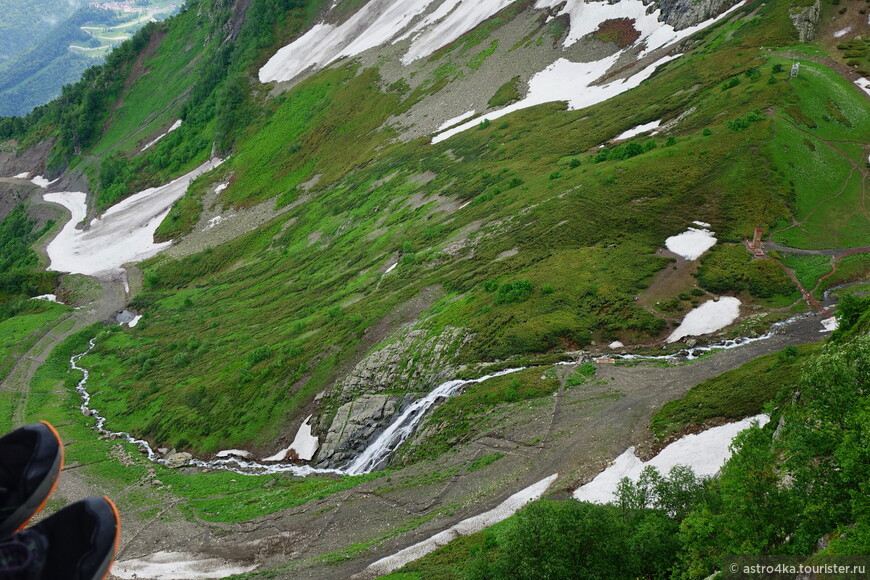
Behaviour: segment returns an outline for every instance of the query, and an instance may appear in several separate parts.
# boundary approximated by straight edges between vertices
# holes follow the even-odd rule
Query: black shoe
[[[55,428],[45,421],[17,429],[0,438],[0,540],[7,538],[14,532],[23,528],[35,513],[42,509],[49,496],[56,487],[58,476],[63,464],[63,445]]]
[[[5,542],[0,542],[0,580],[102,580],[107,577],[115,556],[120,535],[120,522],[116,506],[107,497],[90,497],[66,507],[37,524],[14,535]]]

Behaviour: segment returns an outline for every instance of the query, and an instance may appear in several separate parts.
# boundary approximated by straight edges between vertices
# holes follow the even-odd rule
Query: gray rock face
[[[821,14],[821,4],[820,0],[816,0],[814,4],[799,11],[791,13],[790,16],[798,34],[800,42],[810,42],[814,39],[817,27]]]
[[[362,396],[341,406],[338,410],[315,460],[317,467],[340,467],[360,453],[385,427],[400,408],[400,397],[380,394]]]
[[[690,27],[717,16],[737,3],[735,0],[644,0],[647,5],[651,4],[661,10],[660,20],[672,26],[677,30],[681,30]]]
[[[457,351],[470,337],[466,330],[447,326],[440,334],[433,336],[426,330],[413,330],[408,327],[397,332],[387,344],[361,360],[335,388],[342,402],[350,401],[360,394],[376,393],[389,389],[401,388],[427,392],[456,373],[456,367],[452,364]]]
[[[472,337],[466,330],[447,326],[442,332],[434,334],[427,330],[415,330],[410,327],[404,327],[393,334],[382,347],[366,356],[327,395],[341,404],[325,436],[320,434],[322,445],[313,462],[317,467],[341,467],[361,452],[387,426],[402,407],[417,397],[409,393],[404,397],[380,394],[387,389],[400,389],[427,393],[441,383],[454,377],[457,371],[455,360],[457,352]]]

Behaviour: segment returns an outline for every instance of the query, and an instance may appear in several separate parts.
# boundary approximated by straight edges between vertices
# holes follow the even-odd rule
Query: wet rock
[[[395,388],[400,385],[405,388],[427,392],[442,382],[453,377],[457,369],[453,363],[456,353],[470,338],[470,333],[461,328],[447,327],[440,333],[433,335],[429,330],[416,330],[406,327],[392,335],[383,347],[373,352],[360,361],[335,388],[342,402],[350,401],[360,394],[369,394]]]
[[[389,422],[399,409],[399,397],[387,395],[375,394],[362,396],[353,401],[346,403],[339,408],[330,426],[322,446],[314,459],[318,467],[323,466],[337,467],[342,465],[358,454]]]
[[[178,468],[182,467],[186,465],[192,460],[192,456],[190,453],[182,452],[177,452],[166,457],[166,466],[170,468]]]

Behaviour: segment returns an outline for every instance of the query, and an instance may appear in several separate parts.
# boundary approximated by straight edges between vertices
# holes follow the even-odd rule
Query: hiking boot
[[[33,515],[42,509],[49,496],[56,487],[59,474],[63,464],[63,445],[55,428],[45,421],[21,427],[0,438],[0,540],[4,539],[27,524]]]
[[[0,580],[102,580],[107,577],[116,553],[120,534],[120,521],[115,504],[105,497],[90,497],[66,507],[46,519],[0,543]]]

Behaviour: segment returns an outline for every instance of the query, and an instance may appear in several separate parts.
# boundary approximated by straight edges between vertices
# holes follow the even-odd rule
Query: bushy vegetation
[[[685,468],[676,468],[665,476],[648,467],[637,482],[621,481],[614,505],[594,505],[571,500],[539,500],[499,525],[457,540],[398,571],[394,578],[623,578],[664,578],[703,579],[722,567],[722,556],[736,554],[801,555],[810,563],[814,555],[865,555],[870,544],[867,467],[870,452],[863,442],[870,428],[868,393],[870,380],[870,305],[866,299],[848,299],[843,320],[860,319],[863,332],[835,336],[823,349],[787,350],[737,370],[748,376],[760,363],[786,371],[790,378],[778,384],[768,426],[747,429],[734,440],[734,454],[714,480],[699,480]],[[699,391],[713,391],[701,385],[684,399],[687,409],[697,401]],[[803,367],[796,380],[789,364]],[[722,376],[722,381],[733,381],[735,376]]]
[[[766,404],[775,397],[778,392],[797,383],[803,363],[819,350],[817,345],[804,345],[799,347],[788,347],[779,353],[763,356],[738,368],[703,382],[692,388],[683,398],[668,403],[652,417],[650,427],[659,442],[665,442],[689,429],[700,427],[712,421],[733,421],[762,412]]]
[[[33,312],[43,310],[45,306],[30,300],[29,297],[54,291],[56,274],[37,270],[38,257],[30,246],[54,225],[48,222],[42,230],[36,230],[34,221],[28,218],[25,205],[18,205],[0,223],[0,322],[22,312]]]
[[[721,245],[714,248],[702,258],[698,274],[698,284],[703,288],[713,293],[740,292],[744,291],[761,298],[769,298],[777,295],[797,297],[797,289],[792,281],[773,260],[757,260],[741,245]]]
[[[520,76],[515,76],[498,88],[488,102],[488,107],[502,107],[517,101],[521,98],[520,90],[519,86],[520,82]]]

